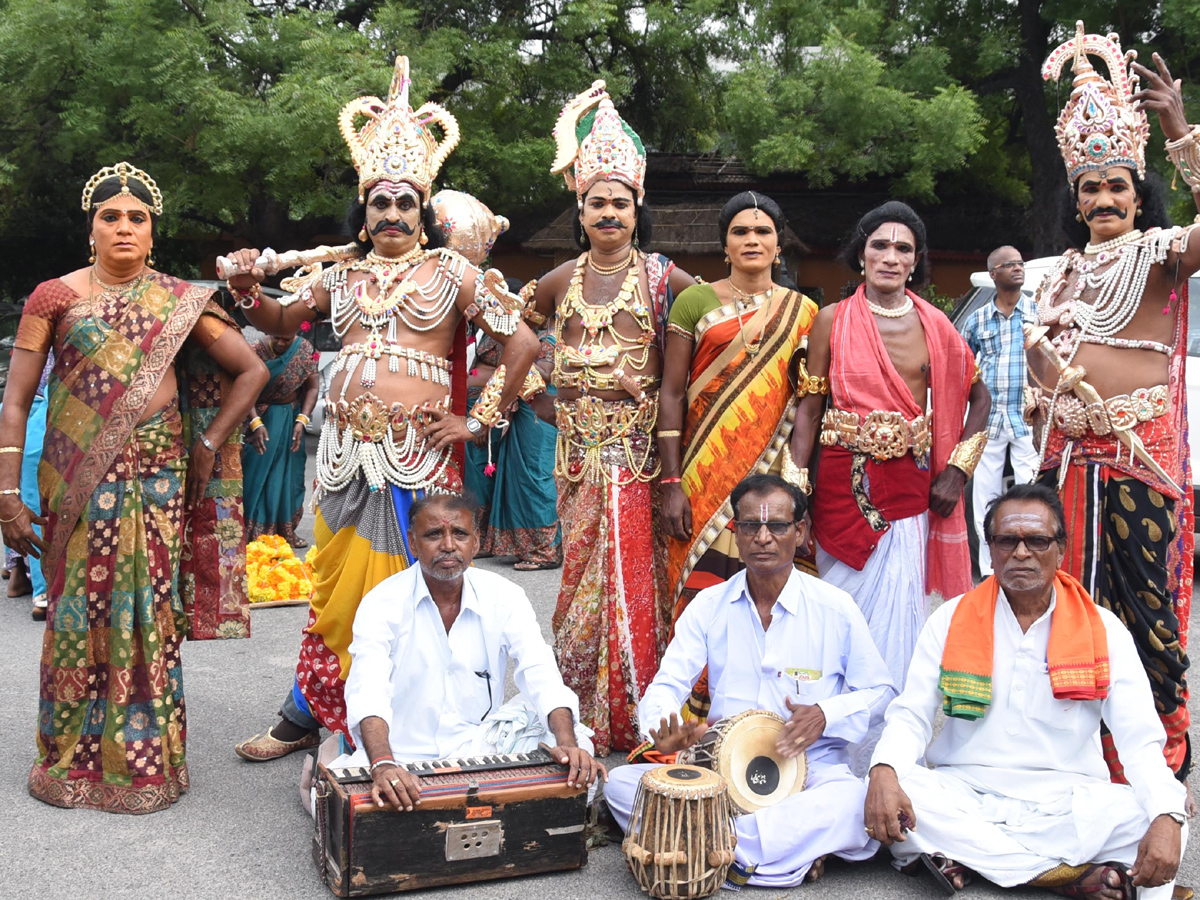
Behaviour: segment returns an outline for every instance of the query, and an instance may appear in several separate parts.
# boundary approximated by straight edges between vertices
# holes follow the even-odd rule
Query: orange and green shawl
[[[797,399],[789,380],[789,365],[810,330],[817,311],[815,303],[798,292],[778,288],[764,305],[739,312],[733,305],[722,305],[710,285],[696,285],[682,292],[671,310],[671,330],[691,332],[695,343],[688,389],[688,407],[683,435],[682,488],[690,500],[694,534],[690,542],[670,540],[668,575],[676,600],[676,620],[694,591],[683,591],[701,559],[725,531],[734,514],[728,499],[734,486],[749,474],[778,470],[781,450],[792,435]],[[761,329],[761,346],[755,354],[746,352],[745,339],[756,343]],[[693,312],[694,327],[687,320],[689,307]],[[714,574],[711,584],[724,579]]]
[[[1106,698],[1110,681],[1107,635],[1098,610],[1080,582],[1062,569],[1055,576],[1055,603],[1047,651],[1048,670],[1054,698],[1087,701]],[[944,693],[943,710],[947,716],[974,720],[984,716],[991,701],[991,677],[993,662],[995,612],[999,589],[999,582],[993,575],[964,595],[953,613],[943,652],[938,688]]]

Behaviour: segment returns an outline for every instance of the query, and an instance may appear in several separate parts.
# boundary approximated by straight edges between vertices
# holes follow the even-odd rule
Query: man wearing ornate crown
[[[1029,367],[1039,388],[1041,480],[1059,491],[1066,509],[1070,540],[1064,566],[1102,606],[1118,614],[1135,638],[1167,736],[1166,760],[1182,781],[1189,771],[1186,632],[1192,587],[1192,497],[1187,435],[1185,380],[1188,276],[1200,266],[1200,242],[1190,243],[1193,228],[1172,228],[1165,214],[1159,184],[1145,172],[1146,109],[1157,111],[1169,154],[1192,189],[1200,188],[1200,144],[1184,116],[1180,90],[1157,55],[1157,72],[1134,63],[1135,51],[1123,56],[1116,35],[1086,35],[1081,21],[1074,37],[1057,48],[1044,63],[1043,77],[1058,78],[1066,62],[1073,62],[1074,87],[1055,129],[1067,169],[1066,231],[1072,246],[1036,291],[1040,327],[1026,326]],[[1103,732],[1105,754],[1114,780],[1123,781],[1122,767],[1109,733]],[[1104,60],[1109,79],[1094,70],[1088,54]]]
[[[655,430],[668,309],[674,295],[695,281],[664,256],[639,249],[650,242],[650,217],[643,204],[646,161],[641,139],[617,112],[601,80],[564,106],[555,130],[557,156],[552,169],[576,192],[579,214],[574,231],[583,253],[540,280],[525,316],[537,327],[553,327],[557,348],[553,376],[559,437],[555,470],[565,553],[563,576],[554,619],[555,647],[566,683],[579,695],[582,720],[594,730],[597,754],[632,749],[640,740],[635,708],[657,670],[670,627],[671,596],[666,577],[666,533],[660,522],[659,469]]]
[[[388,100],[361,97],[344,106],[339,121],[359,178],[359,195],[347,218],[358,229],[358,246],[326,270],[319,265],[284,283],[294,294],[276,303],[258,289],[273,254],[243,249],[231,258],[237,269],[228,282],[253,325],[269,333],[291,333],[303,322],[328,317],[344,345],[331,369],[330,393],[317,458],[315,590],[293,687],[282,708],[280,723],[236,747],[240,756],[253,761],[271,759],[317,744],[319,726],[346,733],[344,686],[349,669],[351,629],[359,602],[376,584],[413,564],[408,549],[409,508],[426,491],[461,493],[461,445],[501,423],[501,412],[515,401],[538,350],[537,339],[521,319],[522,300],[506,292],[499,271],[480,272],[465,257],[441,246],[429,198],[439,167],[458,141],[457,121],[436,103],[410,108],[408,60],[398,56]],[[499,365],[469,416],[465,415],[466,320],[472,320],[505,347]],[[429,126],[439,125],[444,135],[439,143]]]

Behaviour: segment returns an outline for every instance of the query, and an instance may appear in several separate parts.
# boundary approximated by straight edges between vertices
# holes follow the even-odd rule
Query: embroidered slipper
[[[1054,889],[1057,893],[1074,898],[1088,898],[1106,889],[1121,890],[1124,900],[1134,900],[1136,890],[1122,865],[1115,862],[1090,864],[1081,876],[1071,883]],[[1109,871],[1118,874],[1119,883],[1116,887],[1106,883]],[[1086,884],[1082,882],[1099,871],[1099,877],[1094,883]]]
[[[264,735],[257,735],[235,746],[236,754],[247,761],[256,762],[273,760],[301,750],[310,749],[318,746],[320,742],[319,730],[312,732],[294,742],[284,742],[276,739],[269,728]]]
[[[544,563],[538,563],[530,561],[519,561],[513,564],[513,569],[517,571],[532,571],[551,570],[561,568],[562,562]]]
[[[960,890],[954,884],[952,878],[961,876],[963,880],[963,887],[970,883],[971,872],[966,867],[953,862],[943,854],[939,853],[929,854],[921,853],[918,860],[923,864],[946,894],[948,896],[953,896]]]

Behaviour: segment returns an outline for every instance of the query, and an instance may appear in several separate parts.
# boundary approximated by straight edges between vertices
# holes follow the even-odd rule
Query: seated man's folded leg
[[[615,820],[624,833],[628,834],[628,828],[637,792],[642,775],[646,772],[659,766],[651,764],[628,764],[614,767],[609,773],[609,780],[604,786],[604,798]]]

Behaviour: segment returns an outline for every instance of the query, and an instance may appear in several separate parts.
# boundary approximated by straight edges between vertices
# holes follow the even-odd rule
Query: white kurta
[[[991,705],[980,720],[948,719],[934,743],[928,744],[942,695],[937,685],[946,638],[957,599],[947,603],[934,613],[920,636],[904,691],[887,710],[885,728],[871,762],[893,767],[914,807],[918,828],[891,849],[900,865],[924,852],[944,854],[1003,886],[1021,885],[1060,864],[1073,865],[1112,860],[1129,866],[1135,860],[1137,845],[1154,818],[1163,813],[1183,813],[1186,793],[1162,757],[1166,735],[1156,713],[1147,678],[1127,629],[1108,610],[1098,609],[1107,633],[1111,683],[1106,700],[1072,701],[1053,698],[1046,655],[1054,604],[1024,634],[1002,591],[996,605]],[[1130,785],[1112,784],[1102,755],[1099,732],[1102,717],[1112,733]],[[1140,895],[1170,898],[1171,884]],[[924,753],[933,771],[916,764]]]
[[[928,614],[929,602],[925,587],[929,512],[894,521],[884,534],[862,570],[857,570],[833,557],[818,546],[816,560],[822,580],[843,590],[853,598],[865,617],[872,637],[887,666],[897,691],[903,688],[914,649]],[[882,719],[850,749],[851,767],[858,777],[866,774],[871,756],[882,729]]]
[[[550,735],[547,718],[553,710],[565,706],[578,721],[578,698],[563,683],[552,652],[545,641],[527,597],[519,587],[499,575],[472,568],[464,573],[461,609],[450,630],[446,631],[418,564],[381,582],[363,598],[355,617],[350,651],[353,661],[345,688],[348,725],[358,750],[351,756],[338,759],[337,766],[366,764],[360,722],[373,715],[387,723],[392,752],[400,762],[501,752],[525,752]],[[514,679],[522,695],[505,705],[502,700],[509,657],[515,661]],[[581,746],[591,750],[588,732],[577,725],[576,734]],[[520,733],[518,744],[511,741],[513,728]]]
[[[708,665],[712,721],[758,707],[791,717],[784,700],[820,706],[828,722],[823,736],[807,750],[810,769],[807,789],[773,807],[734,819],[738,837],[737,858],[740,865],[757,867],[750,884],[788,886],[800,883],[815,859],[830,853],[852,860],[871,858],[879,845],[866,837],[863,822],[864,784],[848,770],[847,744],[861,739],[895,694],[892,682],[867,629],[864,617],[847,594],[806,574],[794,570],[774,606],[770,626],[766,631],[746,589],[746,572],[699,593],[682,614],[658,672],[639,705],[639,719],[646,737],[662,718],[679,711],[701,671]],[[635,765],[614,768],[604,792],[616,820],[626,829],[640,777],[651,766]]]

